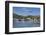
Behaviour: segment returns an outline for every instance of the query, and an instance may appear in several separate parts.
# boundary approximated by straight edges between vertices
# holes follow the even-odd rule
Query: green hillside
[[[13,18],[20,19],[24,19],[22,18],[27,19],[27,18],[34,19],[40,19],[40,16],[33,16],[31,15],[25,16],[14,14],[13,13]]]

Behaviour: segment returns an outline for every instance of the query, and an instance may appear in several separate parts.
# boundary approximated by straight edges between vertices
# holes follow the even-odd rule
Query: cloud
[[[40,13],[40,9],[39,8],[35,8],[23,7],[14,7],[13,10],[13,12],[19,15],[27,16],[28,15],[39,15]]]

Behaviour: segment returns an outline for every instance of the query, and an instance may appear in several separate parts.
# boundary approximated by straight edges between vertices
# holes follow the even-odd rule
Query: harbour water
[[[40,23],[33,23],[35,22],[30,20],[28,21],[23,21],[25,20],[20,21],[16,20],[13,20],[13,28],[20,28],[31,27],[40,27]]]

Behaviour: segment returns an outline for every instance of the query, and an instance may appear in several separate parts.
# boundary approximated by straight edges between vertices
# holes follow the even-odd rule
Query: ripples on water
[[[21,21],[13,20],[13,28],[19,28],[30,27],[40,27],[40,23],[35,23],[32,21]]]

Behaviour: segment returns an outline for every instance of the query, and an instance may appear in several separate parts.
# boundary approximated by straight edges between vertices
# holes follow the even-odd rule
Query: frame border
[[[40,32],[45,32],[45,3],[41,3],[33,2],[28,2],[16,1],[5,1],[5,34],[14,34],[25,33],[29,33]],[[44,19],[43,24],[44,22],[43,26],[43,30],[35,31],[29,31],[17,32],[9,32],[9,3],[17,3],[28,4],[32,4],[43,5],[43,21]]]

